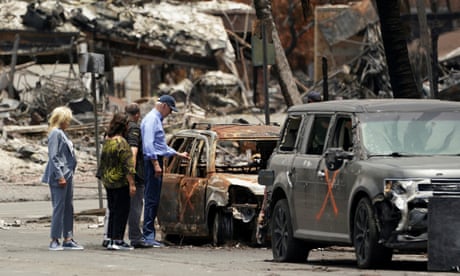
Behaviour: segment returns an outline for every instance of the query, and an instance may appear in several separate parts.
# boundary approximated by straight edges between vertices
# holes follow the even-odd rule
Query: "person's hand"
[[[130,197],[134,197],[136,193],[136,187],[133,183],[132,186],[130,183],[129,187],[129,191]]]
[[[259,213],[258,218],[258,224],[262,224],[264,221],[264,212],[262,209]]]
[[[178,153],[178,155],[182,158],[189,160],[190,160],[190,157],[188,152],[181,152],[183,153]]]
[[[157,163],[154,165],[155,175],[156,177],[160,177],[162,174],[162,170],[161,166]]]
[[[59,186],[63,187],[66,186],[66,179],[64,177],[60,177],[62,178],[59,178],[58,182]]]

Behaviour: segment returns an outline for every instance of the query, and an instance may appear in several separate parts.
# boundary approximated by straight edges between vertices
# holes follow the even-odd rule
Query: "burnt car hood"
[[[256,195],[264,195],[265,186],[258,184],[258,175],[250,175],[236,174],[218,173],[218,174],[221,178],[226,179],[229,183],[230,185],[234,185],[248,188],[251,191]]]
[[[367,165],[372,167],[376,170],[383,171],[392,171],[391,175],[395,177],[451,177],[460,178],[460,156],[422,156],[424,157],[416,156],[412,156],[410,157],[372,157],[366,161]]]

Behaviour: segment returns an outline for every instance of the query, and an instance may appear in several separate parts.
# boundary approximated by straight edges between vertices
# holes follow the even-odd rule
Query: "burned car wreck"
[[[311,249],[331,245],[354,245],[358,267],[363,268],[376,267],[391,261],[394,249],[400,251],[427,252],[429,220],[429,200],[435,196],[460,195],[459,149],[460,145],[460,103],[436,100],[384,99],[378,100],[355,100],[333,101],[295,106],[290,108],[280,136],[280,142],[269,161],[267,168],[259,173],[259,182],[266,186],[267,193],[261,226],[271,238],[273,257],[278,261],[306,260]]]
[[[277,143],[279,135],[280,126],[264,125],[236,124],[212,124],[197,124],[190,129],[178,131],[169,139],[169,145],[178,151],[184,151],[189,152],[191,159],[187,161],[176,157],[165,159],[162,189],[158,217],[158,221],[161,229],[167,240],[173,237],[193,237],[208,238],[215,245],[219,245],[233,239],[244,240],[255,244],[255,238],[258,214],[260,210],[264,195],[264,187],[258,184],[257,179],[259,170],[265,168],[268,159]]]

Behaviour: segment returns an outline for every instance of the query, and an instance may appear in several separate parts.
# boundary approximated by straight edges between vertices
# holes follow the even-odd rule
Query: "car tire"
[[[304,242],[293,237],[293,231],[289,209],[287,199],[282,199],[277,202],[274,208],[271,218],[271,244],[274,261],[281,262],[305,262],[308,256],[309,249]]]
[[[391,248],[388,248],[379,243],[379,236],[378,229],[371,204],[368,198],[362,198],[359,202],[355,210],[354,223],[353,239],[357,264],[358,268],[366,268],[377,267],[381,265],[389,263],[391,260],[393,252]]]
[[[233,233],[233,224],[232,217],[227,215],[223,212],[219,210],[217,211],[216,211],[213,217],[212,225],[211,230],[211,237],[212,245],[215,246],[219,246],[223,244],[232,237]]]
[[[184,238],[184,236],[176,234],[164,234],[164,236],[163,240],[167,241],[174,244],[182,245],[182,242]]]

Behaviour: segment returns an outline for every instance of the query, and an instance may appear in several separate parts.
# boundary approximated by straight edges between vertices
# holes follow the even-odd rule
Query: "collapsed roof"
[[[113,65],[121,65],[151,63],[164,63],[190,65],[213,69],[217,68],[217,58],[232,62],[236,57],[221,18],[212,14],[218,12],[239,10],[248,13],[254,13],[252,7],[239,3],[226,1],[199,3],[176,4],[171,2],[149,3],[138,5],[117,5],[117,1],[100,2],[92,0],[76,1],[69,0],[51,1],[47,0],[38,4],[24,1],[4,2],[0,3],[0,58],[6,63],[10,63],[12,54],[17,54],[18,63],[34,60],[38,63],[56,63],[57,58],[62,64],[76,59],[76,49],[72,47],[73,41],[87,41],[91,52],[111,53]],[[14,43],[16,34],[19,35],[18,47],[15,52]]]

